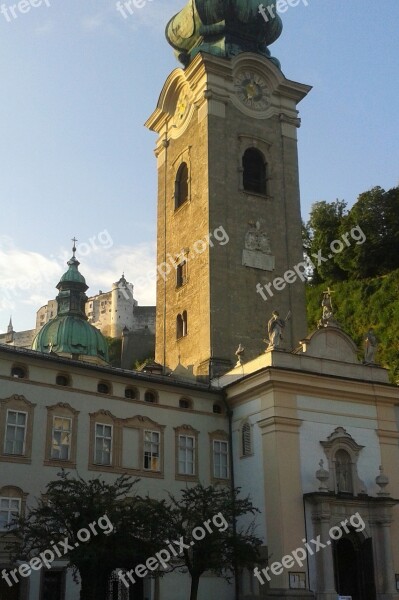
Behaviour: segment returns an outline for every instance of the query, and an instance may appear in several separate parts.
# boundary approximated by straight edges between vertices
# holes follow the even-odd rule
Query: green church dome
[[[34,339],[32,349],[41,352],[53,352],[59,355],[86,360],[90,362],[101,363],[108,362],[108,349],[106,340],[100,331],[89,323],[85,312],[85,306],[87,299],[86,292],[88,288],[85,279],[78,269],[80,263],[75,256],[76,249],[74,245],[73,255],[68,262],[68,269],[61,278],[57,286],[59,293],[57,297],[57,316],[42,327]]]
[[[57,354],[85,357],[98,357],[104,361],[108,362],[108,350],[106,340],[100,331],[83,319],[77,316],[68,315],[66,316],[57,316],[46,324],[42,328],[36,336],[33,342],[32,349],[42,352],[54,352]]]

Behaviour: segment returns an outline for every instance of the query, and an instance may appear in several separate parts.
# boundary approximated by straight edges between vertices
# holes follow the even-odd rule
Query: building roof
[[[0,345],[0,356],[10,354],[14,356],[16,361],[21,362],[25,360],[29,361],[36,360],[47,362],[49,366],[56,365],[64,368],[71,368],[75,370],[90,370],[102,377],[108,376],[108,378],[117,377],[121,377],[131,384],[135,382],[140,383],[147,383],[153,385],[160,384],[172,387],[199,392],[205,392],[220,396],[221,390],[207,384],[193,381],[193,382],[183,381],[173,377],[173,374],[165,375],[154,375],[133,370],[119,368],[104,364],[97,364],[85,361],[85,359],[76,360],[57,355],[56,353],[43,352],[12,346]]]

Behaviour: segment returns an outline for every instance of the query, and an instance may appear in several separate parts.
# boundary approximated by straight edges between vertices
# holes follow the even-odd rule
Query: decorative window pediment
[[[326,441],[320,441],[328,460],[329,470],[329,479],[327,483],[329,490],[339,494],[346,494],[357,495],[366,493],[365,485],[358,475],[357,465],[360,452],[363,450],[364,446],[358,444],[350,434],[342,427],[337,427]]]
[[[161,430],[165,429],[165,426],[160,424],[156,422],[152,419],[148,417],[140,415],[136,415],[136,416],[122,420],[123,427],[130,427],[140,429],[144,429],[153,428]]]

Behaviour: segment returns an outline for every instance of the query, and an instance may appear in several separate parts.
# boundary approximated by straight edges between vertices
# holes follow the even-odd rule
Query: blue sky
[[[129,18],[124,20],[111,0],[47,0],[50,6],[44,4],[9,21],[0,13],[0,158],[1,164],[0,189],[1,222],[0,237],[0,331],[4,331],[11,313],[16,331],[34,326],[36,310],[56,293],[55,286],[70,252],[70,238],[75,234],[81,244],[81,268],[90,286],[89,294],[108,289],[124,270],[129,282],[155,269],[156,198],[155,135],[142,126],[154,108],[166,76],[178,65],[164,37],[165,22],[186,3],[182,0],[149,0]],[[358,194],[376,185],[388,188],[399,185],[398,111],[399,0],[386,0],[383,4],[370,0],[308,0],[283,14],[284,34],[270,49],[280,60],[286,77],[314,86],[312,91],[300,106],[302,126],[299,132],[300,176],[303,215],[306,219],[311,203],[321,200],[345,199],[351,206]],[[155,287],[149,276],[134,289],[141,305],[155,302]]]

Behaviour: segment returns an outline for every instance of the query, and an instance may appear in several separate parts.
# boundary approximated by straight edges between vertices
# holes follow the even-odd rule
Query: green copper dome
[[[78,269],[79,261],[73,256],[68,263],[69,268],[60,279],[60,283],[63,282],[76,282],[86,284],[85,279]]]
[[[267,57],[279,67],[279,61],[271,56],[268,46],[278,39],[282,31],[282,22],[276,10],[276,0],[263,0],[263,4],[256,0],[189,0],[185,7],[168,22],[166,29],[166,38],[175,50],[177,57],[184,65],[188,65],[198,52],[204,52],[223,57],[231,57],[243,52],[253,52]]]
[[[46,323],[36,336],[33,342],[32,349],[42,352],[55,352],[56,354],[67,355],[80,358],[97,357],[108,363],[108,350],[106,340],[99,330],[91,325],[86,321],[76,316],[58,316]]]
[[[44,325],[35,338],[32,345],[32,349],[42,352],[53,352],[59,355],[86,360],[90,362],[101,363],[108,362],[108,348],[105,338],[99,330],[87,322],[87,317],[85,311],[85,306],[87,299],[86,292],[88,288],[85,279],[79,271],[79,262],[75,256],[76,249],[74,245],[72,258],[68,262],[68,269],[56,286],[59,291],[57,298],[57,316]]]

